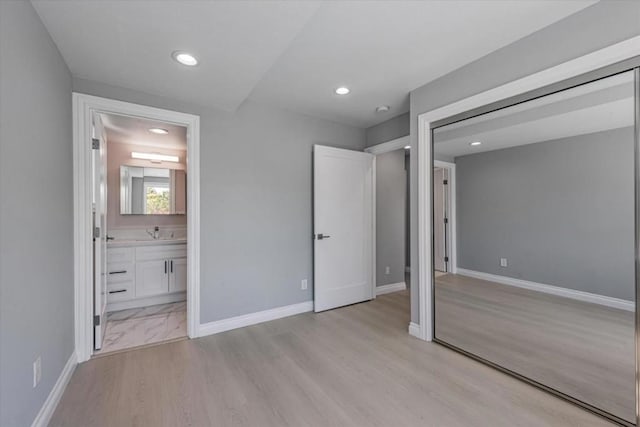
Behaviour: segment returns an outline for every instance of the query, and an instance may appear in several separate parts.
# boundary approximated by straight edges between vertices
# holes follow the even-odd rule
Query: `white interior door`
[[[106,140],[104,136],[104,130],[99,115],[93,113],[93,148],[92,153],[93,203],[94,249],[94,260],[93,264],[94,274],[93,292],[94,298],[94,347],[97,351],[102,347],[102,343],[106,326],[107,282],[107,258],[106,242],[107,228],[106,222],[107,196],[106,155]]]
[[[316,145],[314,151],[314,308],[317,312],[363,301],[373,299],[374,259],[373,232],[374,221],[374,166],[375,158],[372,154]]]
[[[434,202],[434,268],[439,271],[443,272],[447,272],[446,233],[446,224],[445,220],[446,216],[446,185],[444,184],[446,177],[446,171],[442,168],[435,167],[433,175],[434,195],[433,204]]]

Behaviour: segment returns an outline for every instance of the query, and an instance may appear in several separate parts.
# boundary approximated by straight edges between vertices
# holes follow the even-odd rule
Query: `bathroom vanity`
[[[186,239],[154,240],[114,240],[108,243],[107,252],[107,312],[174,302],[186,300],[187,278],[187,256]]]

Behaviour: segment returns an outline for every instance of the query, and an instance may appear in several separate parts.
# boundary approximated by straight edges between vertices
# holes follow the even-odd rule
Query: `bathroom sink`
[[[110,240],[108,243],[109,246],[128,245],[142,245],[169,244],[183,244],[187,242],[187,238],[171,238],[149,239],[128,239],[118,239]]]

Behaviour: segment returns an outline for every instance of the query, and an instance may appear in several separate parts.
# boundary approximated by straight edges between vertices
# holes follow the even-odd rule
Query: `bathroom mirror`
[[[634,424],[636,417],[636,355],[635,351],[636,281],[636,179],[635,102],[634,72],[628,71],[433,128],[434,178],[434,250],[435,340],[516,375],[626,426]]]
[[[125,215],[186,215],[186,174],[184,170],[130,166],[122,165],[120,169],[120,214]]]

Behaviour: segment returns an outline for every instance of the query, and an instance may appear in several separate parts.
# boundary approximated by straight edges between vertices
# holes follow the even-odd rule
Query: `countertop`
[[[107,247],[120,247],[143,246],[170,245],[187,244],[187,238],[177,238],[175,239],[141,239],[137,240],[133,239],[119,239],[111,240],[107,242]]]

